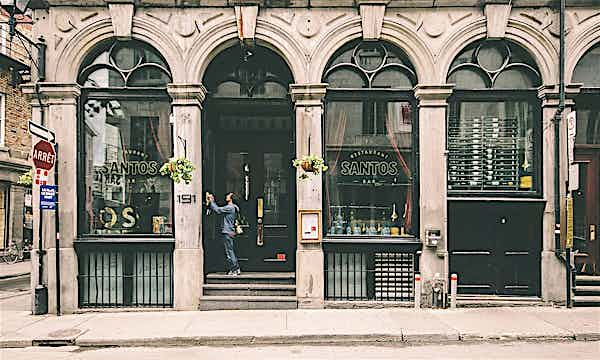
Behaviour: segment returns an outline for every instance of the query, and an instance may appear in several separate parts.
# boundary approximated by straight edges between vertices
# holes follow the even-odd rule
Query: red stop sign
[[[51,170],[54,165],[56,156],[55,155],[55,151],[53,145],[47,141],[42,140],[35,144],[33,151],[33,161],[36,168],[46,170]]]

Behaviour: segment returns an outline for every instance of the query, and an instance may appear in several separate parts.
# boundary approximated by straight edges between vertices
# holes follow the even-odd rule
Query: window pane
[[[494,82],[494,88],[507,89],[528,89],[537,86],[537,84],[534,84],[535,78],[530,75],[530,71],[525,68],[517,69],[511,69],[505,70],[500,73]]]
[[[448,78],[447,82],[451,84],[455,84],[456,88],[463,89],[484,89],[489,87],[489,79],[485,77],[488,76],[475,68],[463,68],[452,73]]]
[[[463,102],[453,105],[454,109],[449,118],[448,127],[448,147],[450,152],[448,160],[448,190],[489,191],[535,191],[537,182],[537,147],[535,143],[535,128],[539,122],[535,117],[534,105],[524,101],[506,101],[504,102]]]
[[[596,103],[587,102],[580,106],[577,107],[577,123],[576,144],[600,144],[600,104]]]
[[[170,103],[162,101],[142,101],[100,100],[89,99],[85,105],[84,117],[85,139],[85,219],[84,234],[172,234],[173,227],[172,216],[172,184],[169,178],[159,175],[159,169],[172,155],[171,132],[169,121]]]
[[[378,101],[350,102],[336,101],[328,102],[326,110],[326,161],[330,167],[326,174],[326,230],[329,235],[385,236],[395,236],[410,233],[412,229],[412,194],[413,190],[412,177],[412,109],[409,102]]]
[[[360,88],[367,87],[365,80],[356,70],[345,68],[342,68],[335,70],[330,74],[329,74],[325,80],[331,88]]]
[[[131,74],[128,80],[128,85],[135,87],[164,87],[171,82],[169,76],[165,72],[160,69],[156,67],[150,66],[146,66],[138,69]]]
[[[121,74],[114,70],[110,69],[99,69],[94,71],[89,75],[85,81],[84,86],[89,87],[124,87],[125,83],[123,78]]]
[[[288,190],[288,172],[286,167],[284,167],[284,161],[282,153],[264,153],[263,157],[264,169],[264,218],[266,224],[283,224],[287,222],[289,215],[290,200]]]
[[[408,76],[400,70],[396,68],[397,69],[387,69],[381,72],[375,76],[372,83],[372,87],[383,88],[412,88],[413,84]]]
[[[585,87],[600,87],[600,45],[597,45],[585,54],[578,63],[574,71],[572,83],[583,83]]]

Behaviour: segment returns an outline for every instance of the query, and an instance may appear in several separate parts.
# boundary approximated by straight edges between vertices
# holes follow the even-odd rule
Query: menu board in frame
[[[300,243],[319,243],[322,241],[321,220],[321,210],[298,210],[298,236]]]

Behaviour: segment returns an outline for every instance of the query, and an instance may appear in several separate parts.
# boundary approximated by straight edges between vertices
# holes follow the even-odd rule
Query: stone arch
[[[65,47],[57,54],[56,59],[64,59],[65,61],[55,64],[55,69],[54,73],[57,74],[55,81],[60,82],[76,83],[79,70],[86,56],[99,44],[108,39],[114,37],[114,33],[111,20],[105,18],[104,20],[94,23],[84,28],[72,38],[69,41]],[[133,18],[132,38],[142,41],[154,47],[165,59],[171,71],[173,82],[180,82],[185,80],[185,74],[183,66],[180,61],[183,57],[181,50],[172,39],[160,31],[151,22],[137,18]],[[65,64],[68,64],[65,70],[61,69]]]
[[[544,84],[554,84],[557,80],[557,64],[556,60],[558,53],[556,48],[550,39],[534,27],[521,21],[510,19],[506,31],[505,39],[511,40],[528,51],[536,63]],[[470,23],[454,32],[445,42],[441,48],[439,53],[443,55],[438,59],[436,79],[441,83],[446,83],[447,74],[454,59],[466,46],[477,40],[485,38],[487,33],[485,17]]]
[[[189,69],[189,78],[198,83],[201,83],[207,68],[210,63],[220,52],[236,43],[238,39],[236,20],[233,18],[225,22],[215,26],[206,32],[206,35],[198,38],[191,47],[188,52],[189,56],[185,66]],[[307,52],[300,44],[284,31],[269,22],[259,18],[257,21],[256,36],[257,44],[264,46],[274,51],[285,61],[289,68],[296,83],[302,83],[306,81],[307,66],[305,61]]]
[[[384,18],[381,39],[401,48],[407,55],[415,69],[419,83],[426,83],[431,82],[430,70],[434,67],[433,57],[431,51],[415,32],[398,23]],[[317,83],[321,81],[326,65],[334,54],[340,47],[349,42],[362,36],[361,17],[356,17],[339,26],[332,28],[315,47],[310,57],[311,60],[309,68],[310,82]]]
[[[569,84],[572,80],[573,74],[577,65],[583,56],[593,47],[600,43],[600,21],[597,22],[588,27],[573,37],[567,44],[566,55],[567,53],[565,68],[565,82]]]

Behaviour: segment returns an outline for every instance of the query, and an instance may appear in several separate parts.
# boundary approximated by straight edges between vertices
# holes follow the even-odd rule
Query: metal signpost
[[[55,250],[56,280],[56,314],[60,316],[61,312],[60,287],[61,289],[60,272],[60,255],[59,251],[60,247],[60,238],[58,212],[59,208],[58,201],[58,167],[54,172],[54,185],[46,185],[44,181],[40,181],[39,176],[39,171],[44,171],[45,174],[54,168],[58,155],[58,147],[54,131],[36,123],[29,121],[29,129],[30,133],[42,139],[35,144],[32,157],[36,171],[37,179],[35,183],[40,185],[40,205],[38,249],[39,259],[38,284],[35,290],[35,314],[43,314],[47,313],[48,305],[48,298],[47,287],[43,285],[42,275],[43,267],[43,256],[45,252],[43,249],[43,237],[42,212],[45,210],[55,211]]]

